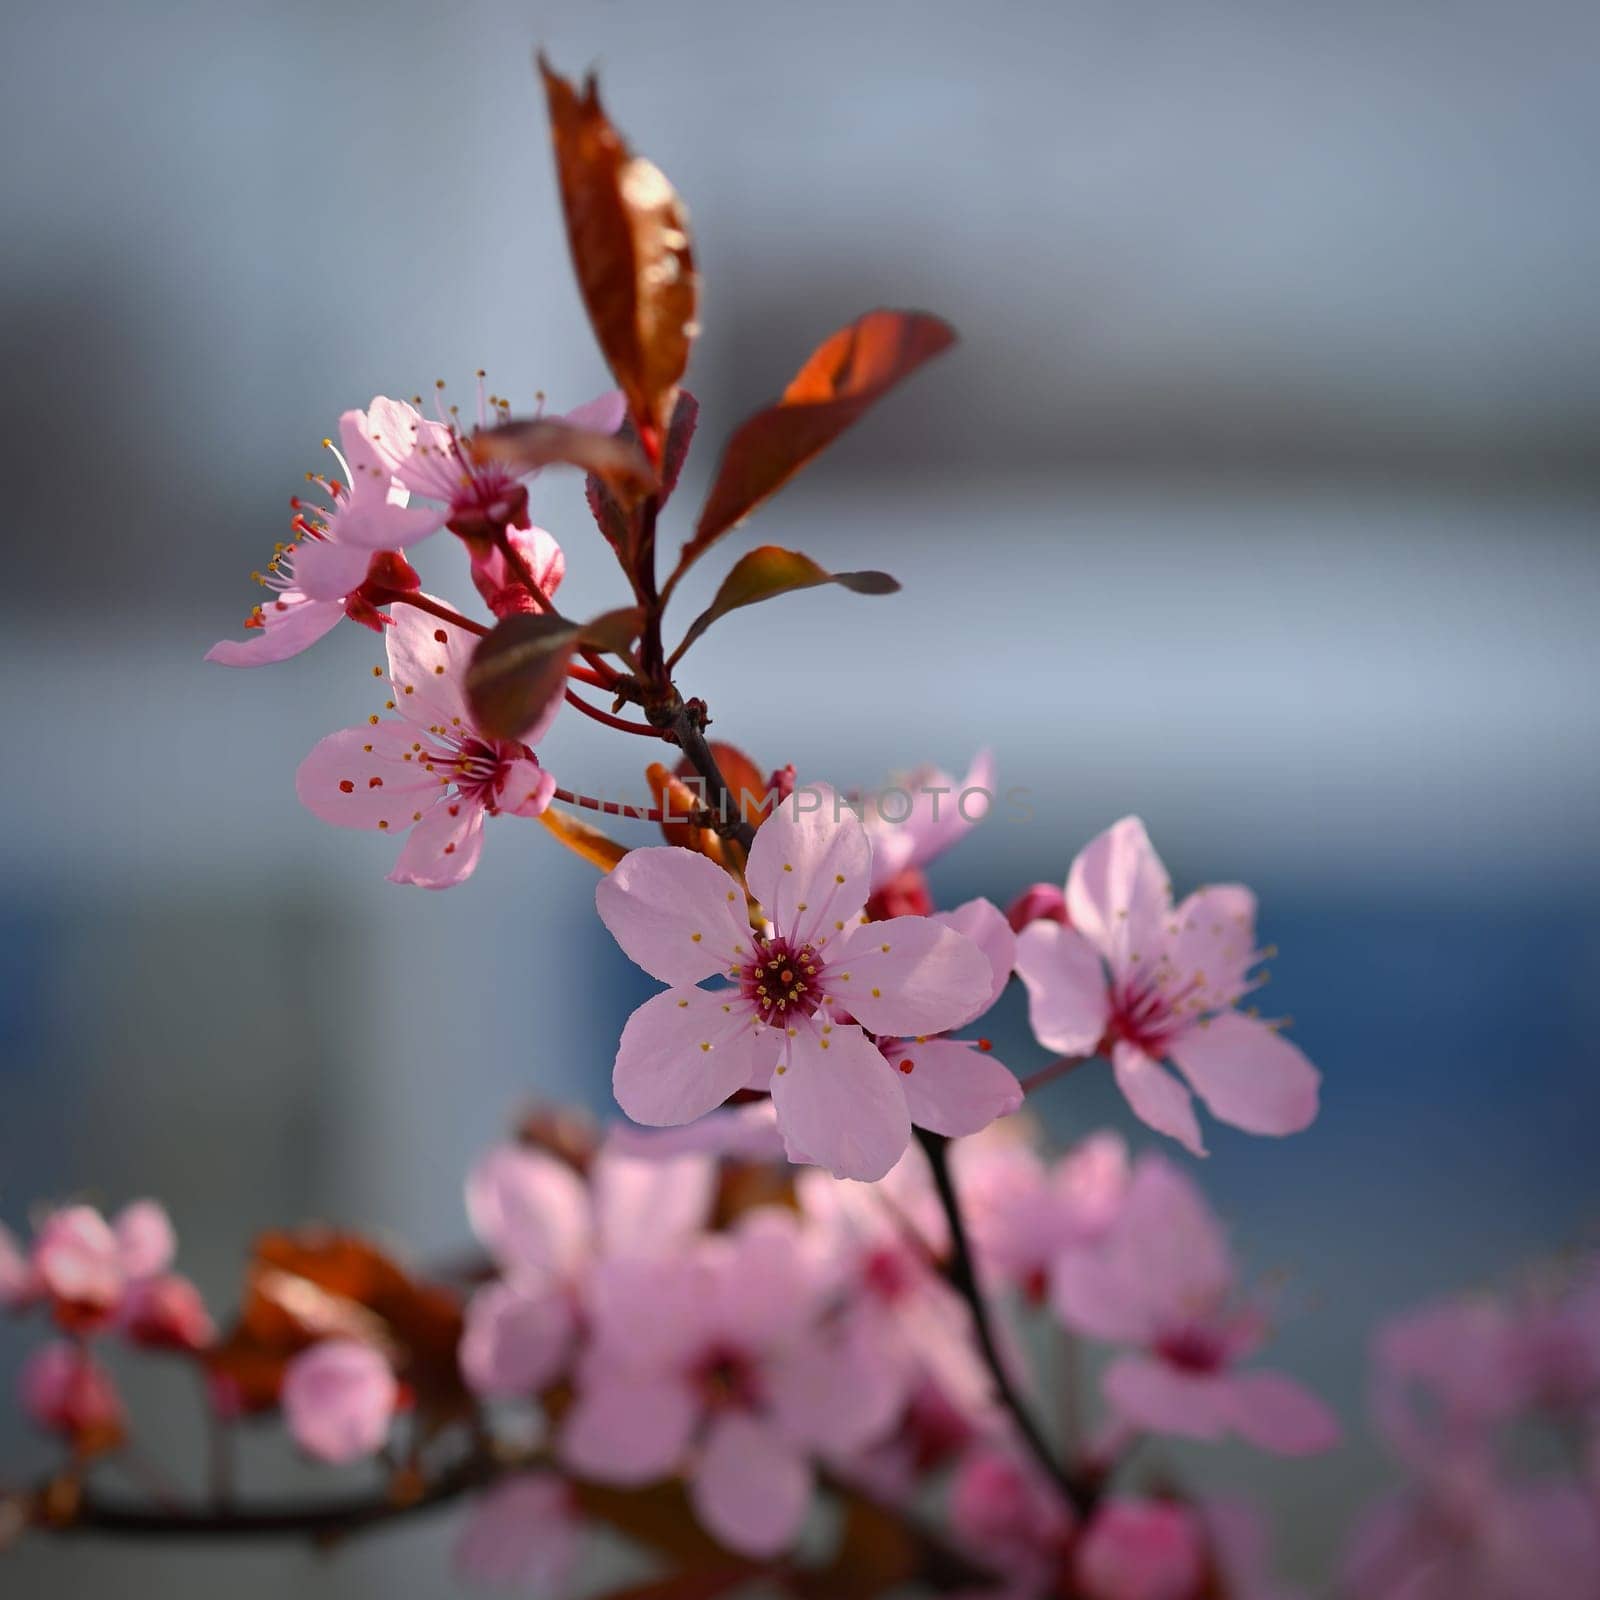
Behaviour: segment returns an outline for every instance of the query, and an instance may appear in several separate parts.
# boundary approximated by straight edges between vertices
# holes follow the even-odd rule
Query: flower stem
[[[651,726],[617,717],[587,702],[569,688],[565,694],[566,701],[583,714],[604,725],[621,731],[659,739],[668,737],[663,731]]]
[[[554,798],[569,804],[610,815],[660,823],[668,819],[660,809],[635,807],[612,801],[604,801],[558,787],[554,792]]]
[[[1095,1058],[1091,1056],[1067,1056],[1059,1058],[1020,1081],[1024,1094],[1028,1095],[1056,1080],[1067,1075]]]

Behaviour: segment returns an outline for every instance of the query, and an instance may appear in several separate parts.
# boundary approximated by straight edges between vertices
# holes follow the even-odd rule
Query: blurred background
[[[1269,1499],[1288,1571],[1316,1580],[1382,1468],[1359,1424],[1367,1331],[1387,1307],[1505,1275],[1519,1260],[1593,1236],[1600,993],[1596,614],[1600,614],[1600,212],[1593,203],[1600,21],[1586,4],[1051,3],[569,4],[11,0],[0,67],[0,331],[7,554],[0,667],[10,687],[0,834],[0,1217],[17,1226],[35,1197],[161,1195],[180,1223],[184,1264],[226,1305],[253,1230],[328,1216],[432,1252],[463,1242],[462,1170],[533,1095],[605,1104],[617,1026],[644,988],[591,914],[592,872],[533,827],[492,827],[477,878],[445,896],[388,886],[391,844],[322,827],[295,803],[293,767],[319,736],[370,711],[377,640],[346,628],[291,664],[244,674],[201,663],[257,598],[251,585],[341,409],[446,378],[466,401],[476,366],[524,408],[538,388],[561,410],[606,387],[571,281],[529,50],[540,41],[567,72],[597,62],[612,115],[690,201],[705,280],[705,329],[691,373],[703,430],[676,507],[681,532],[730,426],[781,386],[819,337],[874,303],[928,306],[954,321],[964,342],[760,514],[755,532],[835,566],[887,566],[906,583],[891,602],[822,591],[728,620],[688,657],[683,683],[758,760],[859,787],[929,758],[956,772],[986,743],[1034,818],[989,823],[934,872],[946,902],[1063,876],[1074,849],[1121,813],[1141,811],[1179,884],[1243,878],[1263,894],[1263,937],[1283,947],[1266,1000],[1328,1075],[1322,1120],[1289,1143],[1216,1134],[1204,1178],[1256,1269],[1286,1273],[1295,1315],[1277,1347],[1357,1423],[1346,1451],[1287,1471],[1223,1449],[1173,1459]],[[6,1594],[213,1594],[450,1595],[446,1527],[427,1527],[337,1557],[29,1545],[0,1576]],[[616,577],[572,482],[545,477],[533,509],[567,544],[576,612],[615,603]],[[638,793],[640,752],[569,715],[540,752],[571,787]],[[1122,1116],[1105,1077],[1057,1085],[1043,1109],[1062,1137]],[[156,1389],[154,1436],[178,1460],[194,1433],[193,1395]],[[1042,1062],[1013,1003],[994,1035],[1019,1071]],[[419,562],[430,587],[471,598],[444,540]],[[0,1434],[6,1474],[45,1459],[5,1409]],[[687,618],[727,564],[714,555],[683,596]],[[25,1342],[0,1329],[0,1376],[9,1384]]]

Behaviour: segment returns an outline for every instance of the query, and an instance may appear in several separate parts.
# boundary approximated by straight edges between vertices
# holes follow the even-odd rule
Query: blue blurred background
[[[1268,998],[1328,1076],[1320,1123],[1285,1144],[1217,1133],[1205,1178],[1257,1269],[1286,1272],[1297,1311],[1276,1348],[1359,1418],[1365,1334],[1384,1307],[1503,1274],[1522,1258],[1592,1236],[1599,1078],[1596,619],[1600,606],[1600,214],[1593,201],[1600,23],[1585,4],[1045,4],[552,4],[12,2],[5,18],[0,336],[8,565],[0,661],[10,691],[0,834],[0,1217],[17,1225],[34,1197],[162,1195],[178,1217],[187,1265],[225,1302],[248,1234],[280,1220],[327,1215],[435,1250],[462,1242],[461,1171],[531,1095],[606,1100],[610,1050],[638,987],[590,912],[593,874],[532,827],[495,826],[475,881],[445,896],[385,885],[392,845],[323,828],[296,805],[292,770],[318,736],[369,711],[376,640],[344,629],[295,663],[249,675],[201,664],[204,648],[237,628],[293,494],[342,408],[487,368],[499,392],[567,407],[605,386],[571,283],[529,53],[539,40],[568,71],[598,61],[613,115],[690,200],[705,278],[705,331],[692,372],[704,433],[677,503],[685,521],[730,425],[778,389],[816,339],[872,303],[925,304],[958,324],[964,343],[762,513],[755,532],[835,566],[888,566],[907,586],[892,602],[823,591],[730,619],[689,656],[684,682],[752,754],[855,787],[930,758],[957,772],[980,743],[1034,802],[1030,825],[991,822],[934,873],[945,901],[1063,876],[1074,849],[1117,815],[1142,811],[1179,884],[1238,877],[1262,892],[1264,937],[1282,946]],[[213,1592],[450,1595],[445,1529],[429,1527],[339,1557],[31,1547],[4,1568],[6,1594]],[[1172,1453],[1201,1482],[1249,1485],[1273,1504],[1287,1567],[1315,1578],[1380,1468],[1361,1430],[1339,1456],[1281,1471],[1235,1452]],[[544,480],[534,513],[567,543],[575,610],[614,604],[616,580],[572,483]],[[639,751],[567,717],[541,753],[572,787],[637,790]],[[1044,1112],[1062,1136],[1122,1116],[1107,1082],[1080,1076],[1051,1090]],[[174,1459],[193,1438],[193,1398],[157,1385],[141,1393]],[[1019,1070],[1040,1062],[1012,1000],[995,1036]],[[422,560],[429,585],[466,599],[453,550]],[[5,1415],[0,1462],[43,1459]],[[713,557],[683,596],[687,617],[726,565]],[[4,1331],[7,1380],[25,1345]]]

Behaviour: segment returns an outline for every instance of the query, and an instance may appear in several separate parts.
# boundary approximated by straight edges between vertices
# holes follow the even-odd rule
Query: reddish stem
[[[1050,1083],[1072,1072],[1095,1057],[1091,1056],[1066,1056],[1059,1058],[1020,1081],[1024,1094],[1030,1094]]]
[[[654,738],[666,738],[661,730],[614,716],[590,704],[577,695],[569,687],[565,696],[567,701],[582,713],[594,720],[617,730]]]
[[[465,616],[446,605],[418,592],[412,591],[391,591],[386,597],[387,604],[403,603],[414,607],[479,637],[486,637],[490,631],[489,627]]]
[[[554,798],[572,805],[610,815],[660,823],[668,819],[660,809],[635,807],[616,802],[601,800],[558,787],[554,792]]]

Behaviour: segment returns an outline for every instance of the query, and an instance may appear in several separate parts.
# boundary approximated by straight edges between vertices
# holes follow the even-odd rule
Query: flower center
[[[810,1016],[816,1012],[823,998],[820,980],[822,962],[811,944],[794,946],[784,936],[758,941],[754,957],[740,970],[740,987],[742,996],[753,1004],[763,1021],[773,1025],[782,1025],[795,1016]]]
[[[522,747],[502,742],[488,742],[472,735],[457,740],[457,751],[453,759],[452,776],[458,792],[464,797],[495,811],[510,763],[524,753]]]
[[[733,1347],[718,1345],[706,1351],[694,1370],[693,1379],[708,1409],[751,1409],[762,1401],[762,1387],[756,1365],[746,1353]]]
[[[1202,1375],[1216,1373],[1227,1364],[1227,1350],[1221,1338],[1205,1328],[1191,1325],[1171,1330],[1157,1341],[1155,1350],[1162,1360],[1184,1372]]]

